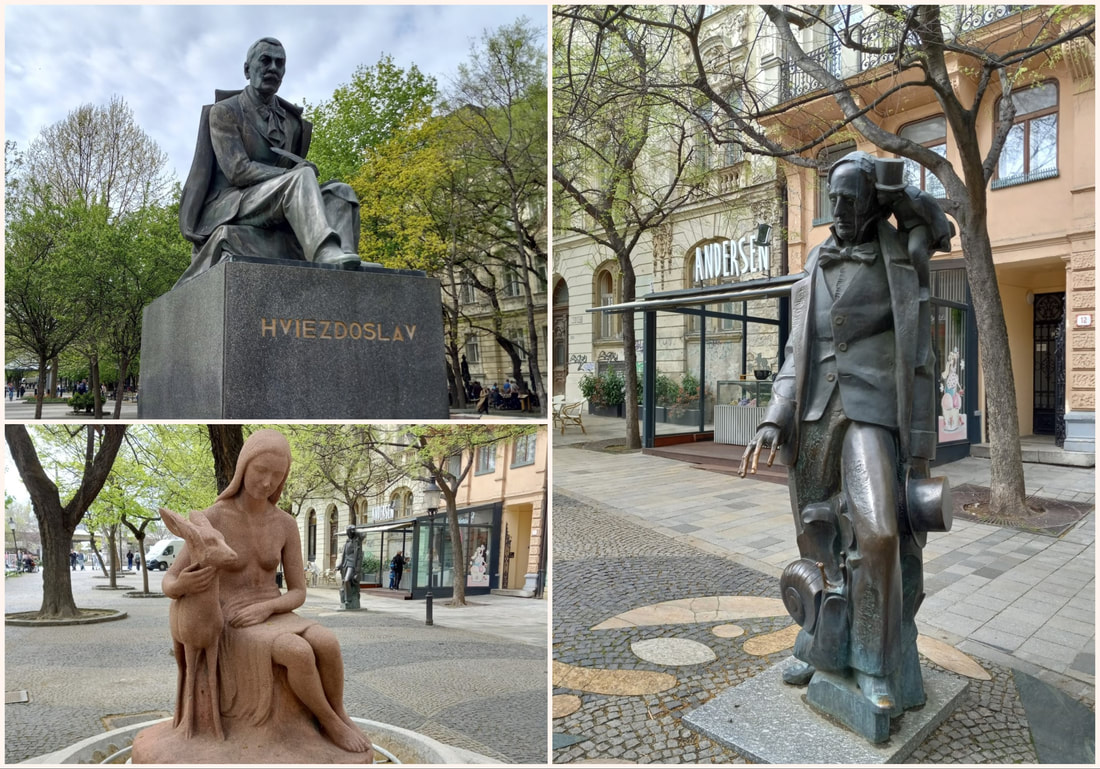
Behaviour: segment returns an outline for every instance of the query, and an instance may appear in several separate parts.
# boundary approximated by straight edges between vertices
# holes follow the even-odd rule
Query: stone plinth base
[[[921,708],[913,709],[893,720],[890,737],[883,743],[875,744],[817,713],[804,700],[805,688],[789,686],[782,682],[781,671],[794,660],[789,658],[747,681],[726,691],[686,716],[682,721],[689,727],[759,763],[786,764],[859,764],[902,763],[953,711],[966,691],[967,683],[964,679],[925,668],[923,674],[927,703]]]
[[[258,727],[237,723],[226,723],[228,739],[220,742],[208,733],[187,738],[168,720],[137,733],[132,745],[132,762],[136,764],[306,764],[373,764],[374,752],[352,753],[341,749],[327,740],[318,729],[299,729],[288,735],[285,729],[273,730],[270,724]]]
[[[144,311],[138,414],[141,419],[443,419],[449,416],[439,282],[416,272],[380,269],[334,270],[302,262],[232,258],[154,300]]]

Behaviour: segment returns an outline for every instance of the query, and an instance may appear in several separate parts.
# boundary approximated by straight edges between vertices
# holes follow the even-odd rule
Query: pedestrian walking
[[[77,563],[77,555],[75,551],[71,551],[69,558],[71,566],[71,570],[75,571]]]
[[[128,566],[127,568],[131,570],[133,569],[134,555],[132,550],[128,550],[127,555],[127,560]]]
[[[77,560],[79,564],[81,570],[85,570],[85,556],[83,552],[77,552]]]
[[[391,561],[392,576],[391,581],[391,589],[397,590],[400,589],[400,584],[405,560],[402,551],[398,551]]]

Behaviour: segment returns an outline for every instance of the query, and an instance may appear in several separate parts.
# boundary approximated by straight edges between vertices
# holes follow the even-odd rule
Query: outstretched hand
[[[764,425],[759,427],[755,436],[747,445],[741,460],[739,471],[739,476],[743,478],[750,472],[756,474],[761,453],[763,449],[770,449],[766,465],[769,467],[773,466],[780,440],[778,428],[773,425]]]

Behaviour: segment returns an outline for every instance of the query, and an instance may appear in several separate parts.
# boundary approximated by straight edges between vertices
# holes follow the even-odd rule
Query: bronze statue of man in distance
[[[226,253],[240,256],[295,259],[348,268],[358,267],[359,200],[350,186],[335,181],[319,185],[317,167],[305,159],[313,126],[302,117],[300,108],[276,96],[286,70],[286,54],[280,41],[267,37],[256,41],[248,50],[243,70],[250,84],[241,91],[215,91],[215,103],[203,108],[194,160],[181,197],[180,220],[182,234],[194,244],[191,265],[177,285],[216,265]]]
[[[774,381],[773,396],[757,433],[744,452],[740,474],[755,470],[764,449],[790,467],[789,483],[800,559],[786,567],[780,585],[785,605],[801,627],[793,652],[798,662],[783,672],[785,682],[809,687],[806,700],[877,743],[888,738],[890,719],[926,702],[916,646],[915,615],[923,596],[921,551],[929,531],[946,531],[950,525],[950,501],[944,479],[929,479],[929,462],[935,455],[935,368],[929,296],[929,264],[932,250],[949,250],[953,228],[931,196],[901,181],[902,161],[877,159],[862,151],[838,159],[827,176],[834,221],[830,238],[809,253],[805,277],[791,288],[792,324],[783,367]],[[898,227],[886,220],[893,213]]]

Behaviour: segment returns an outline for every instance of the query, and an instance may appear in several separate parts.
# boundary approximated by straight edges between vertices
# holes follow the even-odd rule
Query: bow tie
[[[868,264],[873,263],[879,252],[874,242],[840,248],[826,243],[819,248],[819,263],[823,266],[842,261],[853,261]]]
[[[285,113],[278,105],[268,105],[261,102],[257,104],[257,110],[262,119],[266,121],[267,125],[267,137],[273,146],[282,147],[286,137],[283,127],[283,120]]]

